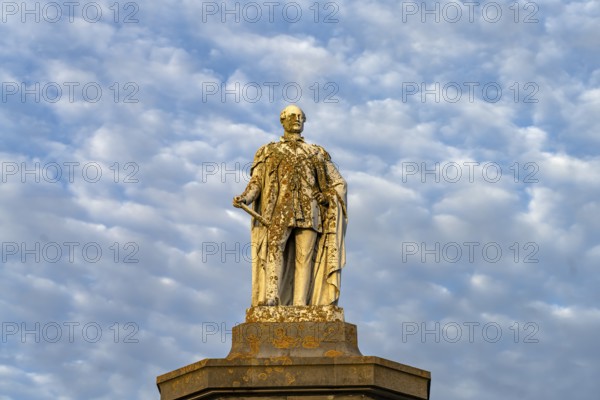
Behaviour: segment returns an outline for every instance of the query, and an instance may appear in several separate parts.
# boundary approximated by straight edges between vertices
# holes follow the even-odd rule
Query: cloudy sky
[[[242,321],[250,300],[249,216],[231,206],[231,197],[244,191],[254,151],[280,136],[279,111],[290,102],[302,106],[308,117],[304,133],[307,141],[325,146],[349,184],[347,251],[340,302],[348,321],[358,326],[360,351],[432,371],[432,399],[590,399],[598,396],[600,308],[600,174],[600,46],[598,1],[399,2],[354,0],[275,2],[202,2],[198,1],[100,2],[2,2],[0,19],[1,159],[0,400],[159,399],[154,377],[201,359],[225,357],[230,348],[230,328]]]

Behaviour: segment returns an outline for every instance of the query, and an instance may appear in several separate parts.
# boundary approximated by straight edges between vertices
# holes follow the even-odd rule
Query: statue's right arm
[[[257,164],[252,167],[251,178],[245,190],[240,197],[242,197],[243,202],[248,205],[255,201],[260,194],[262,190],[262,182],[264,174],[264,162],[260,162],[262,163]]]
[[[239,207],[236,203],[243,203],[248,205],[255,201],[261,193],[265,167],[265,150],[266,146],[262,146],[256,153],[251,171],[251,178],[246,188],[242,194],[234,197],[234,206]]]

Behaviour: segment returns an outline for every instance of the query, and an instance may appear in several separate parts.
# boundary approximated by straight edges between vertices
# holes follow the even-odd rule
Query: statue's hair
[[[306,122],[306,116],[303,110],[299,107],[295,105],[288,105],[281,111],[280,116],[280,122],[284,123],[283,122],[286,118],[288,114],[288,109],[292,107],[295,107],[299,109],[302,113],[303,117],[303,121]]]

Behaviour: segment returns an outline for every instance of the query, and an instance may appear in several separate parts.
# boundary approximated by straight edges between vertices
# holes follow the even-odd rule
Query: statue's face
[[[285,131],[293,133],[302,133],[303,129],[305,118],[303,111],[298,107],[294,106],[289,106],[285,108],[286,112],[286,116],[281,121]]]

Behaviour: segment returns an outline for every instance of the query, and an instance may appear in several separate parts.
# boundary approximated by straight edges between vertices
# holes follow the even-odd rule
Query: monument
[[[430,372],[377,357],[363,355],[359,352],[356,326],[345,322],[343,309],[338,306],[342,269],[345,263],[344,239],[347,221],[347,185],[326,150],[320,146],[306,143],[302,135],[306,116],[298,106],[290,105],[281,112],[280,119],[284,132],[279,141],[264,145],[256,152],[251,170],[251,178],[244,192],[233,199],[233,205],[251,214],[252,282],[251,307],[246,310],[246,321],[232,328],[232,348],[226,359],[206,359],[157,377],[161,400],[206,399],[247,399],[251,398],[308,400],[329,399],[429,399]]]
[[[301,135],[306,117],[300,108],[292,105],[285,108],[279,117],[285,131],[280,141],[262,146],[256,153],[251,171],[251,178],[243,194],[234,198],[234,206],[246,209],[253,215],[251,230],[252,256],[252,306],[292,305],[296,306],[317,305],[336,305],[339,297],[340,273],[345,261],[344,238],[346,226],[346,183],[333,163],[329,155],[321,146],[305,143]],[[254,213],[244,206],[252,202],[254,206]]]

